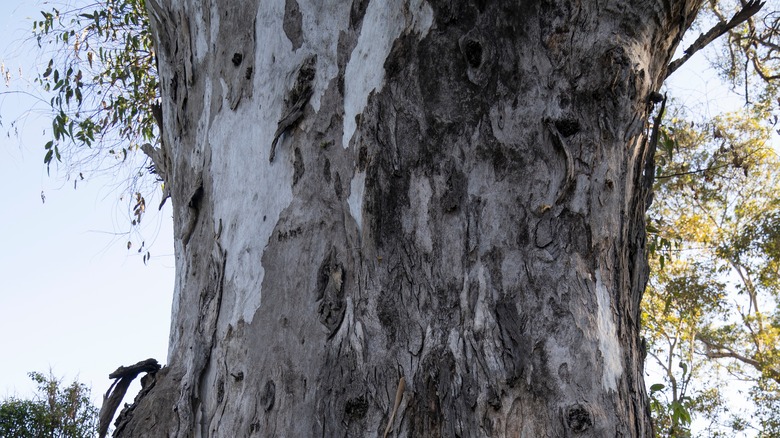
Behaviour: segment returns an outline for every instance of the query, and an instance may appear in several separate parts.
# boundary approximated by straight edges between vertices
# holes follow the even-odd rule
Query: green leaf
[[[53,68],[53,60],[54,59],[50,60],[48,65],[47,68],[42,75],[43,78],[47,78],[52,72]]]
[[[683,376],[685,376],[688,370],[688,366],[686,363],[682,362],[680,362],[679,367],[682,368],[683,372]]]

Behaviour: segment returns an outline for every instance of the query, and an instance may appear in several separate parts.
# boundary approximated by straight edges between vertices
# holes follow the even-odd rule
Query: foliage
[[[101,150],[125,160],[128,154],[137,151],[141,143],[157,141],[158,131],[153,109],[158,99],[156,63],[144,0],[107,0],[94,4],[94,10],[86,7],[61,13],[58,9],[42,13],[43,19],[33,22],[33,31],[40,47],[51,46],[55,48],[45,70],[36,79],[45,91],[54,93],[50,103],[53,111],[52,138],[45,146],[45,162],[48,166],[55,159],[60,160],[63,147],[86,147],[101,146]]]
[[[778,80],[780,80],[780,9],[777,2],[770,0],[763,9],[768,12],[750,19],[743,25],[735,28],[727,34],[725,43],[720,45],[719,55],[712,60],[713,66],[730,83],[743,94],[746,102],[763,105],[771,104],[777,95]],[[704,10],[701,18],[725,22],[744,6],[744,2],[736,0],[708,0],[704,5]]]
[[[754,107],[738,112],[719,116],[708,122],[689,123],[681,112],[669,120],[658,146],[655,202],[648,216],[657,235],[676,244],[657,248],[652,259],[651,279],[643,304],[643,320],[649,347],[648,354],[664,376],[663,388],[657,387],[652,396],[657,432],[663,436],[689,436],[682,430],[691,422],[682,409],[733,431],[748,425],[769,434],[769,427],[777,415],[767,405],[777,397],[776,389],[760,382],[780,380],[780,340],[778,302],[780,295],[779,249],[780,238],[780,159],[771,147],[767,113]],[[723,389],[718,384],[724,374],[752,383],[750,397],[757,412],[766,412],[766,421],[758,419],[752,424],[730,412],[723,402]]]
[[[40,49],[50,55],[44,71],[38,74],[36,81],[44,92],[51,96],[49,102],[52,112],[52,138],[44,144],[44,161],[48,170],[52,162],[64,161],[70,166],[94,165],[99,169],[125,165],[132,154],[139,153],[141,144],[158,145],[161,120],[155,53],[144,0],[102,0],[87,6],[62,10],[41,11],[42,19],[33,22],[33,33]],[[158,183],[147,176],[155,171],[153,166],[141,167],[133,172],[125,194],[120,197],[128,203],[131,226],[137,228],[146,210],[146,198],[151,190],[149,183]],[[145,264],[151,255],[142,242],[138,248]],[[81,169],[75,169],[80,178],[84,178]],[[143,163],[149,162],[145,156],[140,155]],[[128,250],[134,244],[128,240]],[[105,158],[113,158],[107,164]]]
[[[780,413],[780,386],[776,380],[764,378],[758,380],[757,384],[751,391],[751,395],[757,402],[758,407],[756,413],[756,419],[758,420],[760,428],[763,432],[765,437],[780,437],[780,416],[777,414]]]
[[[771,144],[771,136],[777,128],[778,84],[780,77],[780,15],[777,2],[770,0],[761,13],[727,32],[710,64],[745,102],[743,109],[704,120],[687,113],[678,106],[666,118],[657,143],[655,201],[648,214],[648,235],[652,275],[643,301],[643,320],[650,366],[661,371],[663,382],[651,386],[651,406],[658,436],[690,436],[689,423],[695,418],[708,424],[705,436],[731,436],[751,428],[766,437],[778,436],[780,363],[780,217],[780,159]],[[746,4],[736,0],[708,0],[698,20],[698,28],[707,29],[714,23],[724,23]],[[739,412],[730,407],[726,399],[735,397],[735,387],[727,388],[729,381],[736,385],[752,403],[750,408]]]
[[[33,371],[29,376],[38,386],[37,394],[31,399],[8,398],[0,403],[0,436],[20,438],[60,437],[67,438],[94,437],[97,432],[98,409],[91,404],[89,389],[84,385],[75,381],[67,386],[63,386],[61,381],[51,375],[47,376]]]

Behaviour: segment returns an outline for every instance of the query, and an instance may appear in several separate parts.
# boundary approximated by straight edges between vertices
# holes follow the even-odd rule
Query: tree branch
[[[700,173],[705,173],[709,172],[728,167],[730,164],[725,164],[723,165],[713,166],[706,168],[702,168],[704,169],[699,168],[689,171],[660,175],[655,178],[656,180],[665,179],[695,174]]]
[[[99,438],[105,438],[109,425],[131,382],[135,379],[138,374],[143,372],[152,373],[159,371],[161,367],[155,359],[148,359],[129,366],[121,366],[108,376],[109,378],[116,379],[104,396],[103,403],[99,415]]]
[[[704,34],[700,35],[698,39],[686,49],[682,57],[670,63],[667,69],[667,78],[696,53],[716,39],[753,16],[764,6],[765,2],[758,0],[750,0],[744,6],[731,20],[727,22],[721,21]]]
[[[707,338],[700,334],[696,334],[696,339],[703,343],[706,348],[704,354],[707,358],[712,359],[727,358],[736,360],[754,367],[758,371],[780,383],[780,371],[760,361],[737,352],[730,348],[715,342]]]

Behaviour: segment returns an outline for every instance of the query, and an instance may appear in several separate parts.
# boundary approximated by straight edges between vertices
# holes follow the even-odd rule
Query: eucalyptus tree
[[[59,379],[51,375],[47,376],[38,372],[33,372],[28,374],[37,386],[36,394],[31,398],[8,397],[0,401],[0,436],[19,438],[37,438],[41,437],[64,438],[93,438],[97,430],[98,411],[90,399],[90,391],[87,386],[76,381],[67,386]]]
[[[409,436],[564,436],[572,434],[648,436],[653,433],[643,375],[646,350],[640,331],[640,304],[648,277],[645,212],[653,197],[655,146],[668,144],[668,129],[661,128],[666,100],[659,92],[666,77],[693,54],[725,32],[738,42],[733,59],[753,59],[752,67],[771,80],[772,45],[758,46],[753,21],[763,4],[752,0],[727,13],[711,4],[715,24],[674,61],[673,54],[700,11],[700,1],[611,1],[581,4],[552,0],[512,4],[482,2],[358,1],[329,4],[292,0],[268,3],[247,0],[206,4],[185,0],[110,0],[105,10],[80,14],[90,30],[59,37],[99,69],[94,79],[110,78],[115,95],[93,87],[96,119],[65,110],[84,103],[83,73],[75,68],[46,70],[41,81],[60,91],[48,161],[59,157],[61,139],[88,143],[113,127],[125,142],[121,154],[144,150],[173,205],[177,272],[168,365],[156,373],[117,426],[116,436],[384,435]],[[139,55],[123,59],[82,42],[90,35],[116,41],[107,24],[137,26]],[[46,34],[61,16],[54,14],[39,22]],[[146,203],[139,193],[136,210],[139,221]]]

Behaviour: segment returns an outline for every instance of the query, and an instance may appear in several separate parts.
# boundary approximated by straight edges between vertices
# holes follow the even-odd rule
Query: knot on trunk
[[[334,253],[331,253],[324,261],[320,269],[320,274],[318,279],[317,294],[319,320],[328,330],[328,338],[332,337],[336,332],[340,326],[343,320],[346,308],[344,301],[343,284],[343,269],[341,265],[336,263]]]

